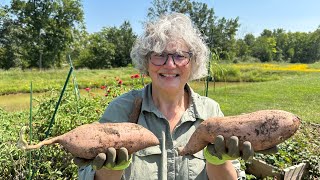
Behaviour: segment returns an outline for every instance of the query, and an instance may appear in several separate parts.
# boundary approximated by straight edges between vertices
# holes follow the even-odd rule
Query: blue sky
[[[238,31],[238,37],[242,37],[248,33],[252,33],[257,36],[265,29],[274,30],[272,29],[282,28],[288,31],[294,32],[298,31],[303,32],[314,32],[320,24],[320,0],[199,0],[197,1],[207,3],[210,8],[214,7],[215,15],[219,18],[224,17],[228,19],[239,17],[239,21],[241,25]],[[151,5],[152,0],[112,0],[108,1],[104,0],[82,0],[85,16],[85,21],[88,32],[91,33],[99,31],[104,27],[114,26],[118,27],[126,20],[130,21],[132,27],[136,34],[140,34],[142,31],[142,22],[146,20],[147,10]],[[7,4],[11,0],[0,0],[0,4]]]
[[[320,24],[320,0],[239,0],[200,0],[197,2],[204,2],[214,9],[216,17],[226,17],[227,19],[239,17],[239,21],[241,25],[238,32],[238,36],[241,37],[248,33],[252,33],[259,36],[263,29],[271,29],[282,28],[288,31],[294,32],[298,31],[303,32],[314,32]],[[140,34],[142,31],[142,26],[141,22],[145,20],[147,15],[147,10],[151,5],[152,0],[114,0],[110,1],[92,0],[83,0],[83,3],[87,28],[90,33],[99,31],[103,27],[115,26],[119,27],[127,19],[131,24],[135,33]]]

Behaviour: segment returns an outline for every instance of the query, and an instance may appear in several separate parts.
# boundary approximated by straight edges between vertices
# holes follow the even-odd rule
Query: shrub
[[[67,153],[58,145],[46,146],[38,150],[26,153],[16,148],[16,144],[20,128],[24,125],[28,125],[29,112],[13,113],[9,114],[0,108],[0,117],[2,124],[0,131],[2,135],[0,144],[1,161],[0,176],[9,179],[26,179],[30,176],[29,167],[35,170],[33,179],[76,179],[77,175],[77,168],[72,162],[72,158],[71,154]],[[100,117],[111,98],[100,96],[102,97],[96,97],[90,96],[86,98],[81,98],[76,102],[74,94],[71,90],[65,91],[65,93],[57,114],[56,118],[49,137],[60,135],[80,125],[97,121]],[[32,139],[34,143],[44,139],[52,117],[55,108],[56,102],[59,96],[59,92],[52,91],[40,98],[38,108],[34,110],[33,121],[32,125],[33,129],[33,137]],[[31,164],[29,164],[29,155],[31,152]]]
[[[320,133],[320,127],[309,123],[303,123],[299,131],[290,139],[286,141],[279,145],[279,149],[277,153],[269,155],[256,154],[256,158],[263,160],[269,164],[278,167],[279,169],[283,169],[303,162],[307,163],[309,165],[307,173],[303,177],[303,179],[316,179],[320,177],[320,143],[319,139]]]

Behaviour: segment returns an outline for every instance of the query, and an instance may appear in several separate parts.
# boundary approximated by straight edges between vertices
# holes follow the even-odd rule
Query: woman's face
[[[162,54],[156,53],[151,54],[148,65],[148,69],[149,75],[152,81],[152,86],[158,90],[169,92],[176,92],[184,89],[185,84],[188,82],[190,76],[191,70],[191,59],[188,64],[184,65],[178,65],[181,60],[182,56],[181,52],[190,52],[189,48],[184,43],[178,42],[169,42]],[[157,58],[162,58],[168,58],[164,65],[161,65],[152,63]],[[173,58],[176,58],[174,63]]]

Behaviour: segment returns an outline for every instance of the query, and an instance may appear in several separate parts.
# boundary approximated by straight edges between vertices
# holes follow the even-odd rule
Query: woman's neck
[[[178,117],[180,121],[180,119],[183,113],[187,108],[189,104],[189,97],[188,92],[184,89],[183,89],[176,91],[166,92],[152,88],[152,97],[155,105],[163,114],[168,120],[168,121],[172,120],[176,120]]]

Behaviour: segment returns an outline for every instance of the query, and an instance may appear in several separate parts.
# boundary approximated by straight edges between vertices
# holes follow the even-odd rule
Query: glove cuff
[[[132,160],[132,155],[130,155],[130,159],[127,161],[123,161],[116,165],[112,167],[110,164],[105,165],[104,168],[111,170],[123,170],[127,168],[131,164]]]
[[[232,158],[227,155],[223,154],[225,155],[222,155],[222,159],[220,159],[216,156],[212,155],[208,150],[206,146],[203,150],[203,153],[204,157],[207,161],[208,162],[211,164],[215,165],[219,165],[224,164],[227,160],[231,160]]]

